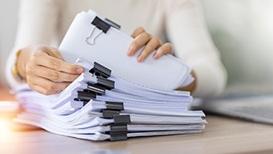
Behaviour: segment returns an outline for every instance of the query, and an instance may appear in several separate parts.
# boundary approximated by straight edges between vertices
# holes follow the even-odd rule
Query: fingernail
[[[131,46],[129,47],[128,56],[132,56],[133,55],[134,47],[135,46]]]
[[[138,57],[137,61],[140,62],[144,61],[143,60],[143,58],[142,57]]]
[[[158,59],[160,56],[160,54],[156,53],[154,56],[155,59]]]
[[[129,50],[127,54],[129,56],[131,56],[131,51]]]
[[[77,73],[79,73],[79,74],[83,72],[84,71],[83,68],[79,67],[77,69]]]

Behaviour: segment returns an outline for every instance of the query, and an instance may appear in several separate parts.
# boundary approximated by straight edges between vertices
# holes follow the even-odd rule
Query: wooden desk
[[[253,123],[210,115],[209,114],[208,119],[209,124],[204,133],[199,134],[158,137],[136,138],[118,142],[92,142],[56,135],[41,130],[35,131],[22,131],[12,132],[10,136],[7,140],[0,142],[0,154],[8,154],[10,153],[15,154],[19,153],[26,154],[32,153],[47,154],[57,154],[61,153],[70,154],[100,154],[104,153],[111,154],[154,154],[183,154],[181,153],[190,154],[190,153],[197,154],[201,154],[240,153],[273,153],[273,126]]]

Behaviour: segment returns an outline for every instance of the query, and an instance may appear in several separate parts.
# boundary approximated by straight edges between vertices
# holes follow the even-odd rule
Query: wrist
[[[197,78],[195,73],[194,72],[193,70],[191,73],[191,75],[192,75],[194,79],[192,83],[184,87],[181,87],[176,90],[188,91],[192,93],[196,90],[197,84]]]
[[[26,79],[26,65],[30,58],[30,51],[26,48],[20,50],[17,52],[19,52],[16,60],[15,67],[17,68],[18,72],[18,76],[24,80]]]
[[[15,58],[15,64],[14,62],[11,72],[12,70],[12,74],[14,78],[18,81],[22,81],[23,79],[24,78],[20,75],[18,67],[18,59],[21,53],[21,50],[17,50],[19,51],[16,51]]]

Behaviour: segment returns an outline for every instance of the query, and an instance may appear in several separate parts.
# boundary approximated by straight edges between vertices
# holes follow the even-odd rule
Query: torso
[[[122,30],[130,34],[132,33],[134,29],[140,26],[144,27],[148,32],[165,40],[164,34],[163,10],[159,8],[163,7],[159,0],[137,0],[139,1],[131,0],[117,0],[113,1],[105,0],[81,0],[80,4],[78,0],[66,0],[66,4],[62,10],[62,15],[59,28],[60,28],[60,37],[63,37],[68,28],[76,14],[84,10],[86,11],[90,9],[94,10],[99,14],[113,21],[122,26]],[[112,4],[115,3],[115,5]]]

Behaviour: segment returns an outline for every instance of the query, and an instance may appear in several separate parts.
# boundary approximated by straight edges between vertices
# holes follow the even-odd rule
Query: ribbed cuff
[[[15,78],[12,72],[12,70],[13,68],[16,63],[16,50],[14,50],[9,56],[8,60],[7,61],[5,73],[6,74],[6,78],[10,87],[10,88],[14,89],[18,86],[23,84],[23,82],[18,80],[18,79]]]
[[[221,66],[215,66],[215,64],[214,63],[210,63],[204,60],[202,60],[200,61],[195,63],[191,65],[196,75],[197,80],[196,78],[197,85],[195,90],[193,93],[194,96],[199,97],[203,97],[201,98],[208,97],[218,95],[224,90],[226,83],[226,74],[225,69],[220,67]]]

